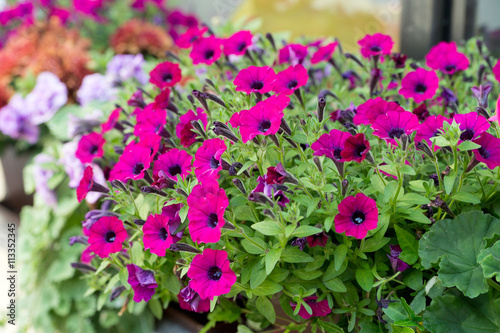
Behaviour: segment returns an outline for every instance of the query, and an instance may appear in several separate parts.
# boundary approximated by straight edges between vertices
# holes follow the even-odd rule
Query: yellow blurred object
[[[390,35],[395,43],[393,51],[399,50],[399,39],[401,8],[401,0],[277,0],[273,1],[265,0],[246,0],[234,14],[233,20],[258,17],[263,21],[259,33],[290,31],[292,40],[304,36],[312,38],[338,37],[345,49],[351,52],[359,49],[356,42],[368,34],[373,34],[378,32]]]

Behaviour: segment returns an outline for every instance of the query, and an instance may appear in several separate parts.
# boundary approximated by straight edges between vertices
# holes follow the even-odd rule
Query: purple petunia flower
[[[204,129],[206,130],[207,122],[207,115],[202,108],[197,108],[196,113],[192,110],[190,110],[185,114],[179,117],[179,122],[176,127],[176,134],[179,139],[181,143],[186,149],[196,142],[197,132],[192,131],[193,127],[191,121],[201,120],[203,124]]]
[[[103,148],[105,140],[101,134],[95,132],[82,136],[78,144],[78,147],[74,155],[83,163],[91,163],[94,158],[98,158],[102,157],[104,153]]]
[[[143,300],[147,303],[155,293],[155,290],[158,286],[154,276],[153,272],[148,270],[144,270],[138,266],[134,264],[128,264],[127,268],[129,275],[127,282],[129,283],[134,291],[134,295],[133,300],[136,302],[140,302]]]
[[[387,112],[391,111],[402,112],[406,111],[398,104],[394,102],[388,102],[380,97],[376,97],[375,99],[370,99],[358,106],[356,110],[356,114],[353,119],[354,125],[361,125],[359,124],[369,125],[373,124],[378,117],[378,116],[387,114]]]
[[[277,74],[276,79],[273,84],[273,90],[278,94],[290,95],[294,93],[294,91],[307,84],[308,78],[309,78],[305,67],[300,64],[288,67],[286,70],[282,71]]]
[[[166,203],[162,210],[161,215],[162,215],[168,218],[169,231],[172,237],[173,242],[175,243],[181,240],[183,233],[183,231],[176,233],[175,232],[181,224],[181,219],[179,215],[180,210],[184,205],[180,203],[178,204],[173,204],[169,205]]]
[[[57,76],[49,72],[43,72],[38,75],[35,87],[26,97],[25,101],[30,115],[31,122],[37,125],[46,122],[51,119],[58,110],[67,103],[68,98],[67,96],[68,92],[65,84],[61,82]]]
[[[110,253],[116,253],[122,251],[122,243],[127,239],[127,233],[123,225],[123,222],[115,216],[105,216],[102,217],[90,227],[90,232],[88,241],[90,245],[90,249],[101,258],[107,258]]]
[[[378,209],[375,201],[362,193],[359,193],[354,196],[347,196],[338,206],[339,213],[334,217],[335,230],[337,233],[341,233],[345,232],[347,236],[353,236],[358,239],[362,239],[366,237],[368,231],[376,228],[378,223]]]
[[[486,164],[488,168],[493,169],[500,165],[500,139],[492,135],[487,132],[483,132],[478,139],[473,140],[473,142],[480,145],[481,147],[477,149],[473,150],[473,152],[477,160]]]
[[[137,122],[134,128],[134,136],[141,136],[145,134],[161,134],[166,123],[167,112],[163,109],[153,109],[152,105],[150,104],[143,109],[145,110],[135,109],[141,111],[136,115]]]
[[[442,71],[443,73],[451,75],[458,71],[463,71],[469,67],[469,61],[467,57],[462,53],[458,52],[455,42],[441,42],[431,48],[431,49],[425,57],[427,66],[433,69]]]
[[[301,237],[303,238],[297,238],[291,242],[292,247],[293,246],[297,246],[302,251],[305,247],[306,243],[307,245],[308,243],[305,237]]]
[[[276,75],[274,71],[271,67],[267,66],[262,67],[250,66],[250,67],[240,70],[233,82],[236,87],[236,91],[242,91],[248,94],[255,93],[257,92],[263,94],[267,93],[273,89],[273,84],[276,79]]]
[[[258,103],[249,110],[243,110],[238,113],[233,114],[229,122],[234,127],[239,127],[243,142],[244,144],[258,135],[269,135],[276,134],[280,127],[283,116],[283,111],[291,101],[286,95],[273,95],[267,99]]]
[[[222,44],[219,39],[212,35],[212,36],[205,38],[200,38],[195,41],[192,48],[190,55],[194,65],[202,63],[202,64],[211,65],[220,58],[222,52],[221,49]]]
[[[232,285],[236,282],[237,277],[235,273],[231,270],[227,252],[222,250],[214,250],[207,247],[202,254],[197,254],[193,259],[187,274],[191,280],[189,284],[193,290],[197,292],[201,298],[213,300],[215,296],[219,296],[228,293],[231,289]]]
[[[311,64],[316,64],[323,61],[329,61],[334,53],[337,46],[338,46],[338,42],[334,42],[326,45],[318,48],[318,49],[313,55],[311,59]]]
[[[299,44],[288,44],[279,50],[279,64],[282,64],[286,62],[290,63],[293,66],[298,64],[302,64],[305,58],[307,57],[308,53],[307,47]]]
[[[167,250],[173,242],[173,238],[170,233],[169,220],[166,216],[162,215],[155,214],[148,217],[143,227],[143,231],[144,235],[143,240],[145,249],[150,249],[150,252],[155,254],[161,257],[165,256]]]
[[[115,83],[118,82],[118,83],[126,81],[135,78],[139,83],[143,85],[147,83],[148,79],[147,74],[143,71],[144,60],[143,55],[140,53],[136,55],[122,54],[116,55],[108,62],[107,67],[106,76],[111,77]]]
[[[344,162],[344,159],[342,158],[341,153],[344,148],[345,142],[348,138],[352,136],[349,132],[344,132],[336,129],[332,129],[329,133],[324,134],[316,141],[310,146],[313,151],[315,156],[325,156],[333,160],[340,162]]]
[[[226,151],[227,147],[224,141],[215,137],[214,139],[205,140],[200,148],[196,151],[194,165],[196,178],[197,177],[200,181],[205,178],[216,179],[220,178],[219,171],[222,170],[221,159],[222,154]]]
[[[450,124],[451,120],[441,115],[431,116],[427,117],[424,122],[419,125],[417,129],[417,133],[415,137],[415,142],[417,143],[425,140],[430,147],[432,147],[432,143],[430,139],[439,135],[441,130],[443,129],[444,122],[449,122]],[[438,145],[434,149],[439,149]]]
[[[50,188],[48,183],[54,174],[54,171],[46,168],[44,164],[55,162],[54,161],[53,157],[45,154],[39,154],[34,158],[33,173],[33,177],[35,181],[35,188],[37,193],[42,197],[44,201],[47,205],[52,207],[56,207],[57,203],[57,197],[55,192]]]
[[[346,161],[355,161],[361,163],[366,157],[370,149],[370,145],[368,141],[363,133],[359,133],[354,136],[348,137],[344,143],[344,148],[341,152],[341,157]]]
[[[225,224],[224,213],[228,205],[228,199],[224,190],[220,188],[217,182],[207,178],[203,184],[196,185],[188,196],[187,201],[189,207],[188,212],[189,226],[189,230],[192,240],[198,243],[202,242],[207,243],[217,243],[220,239],[222,226]]]
[[[172,87],[176,84],[182,79],[181,70],[178,64],[170,62],[164,62],[157,65],[150,73],[150,78],[149,82],[150,82],[159,88],[162,89],[166,87]]]
[[[188,29],[187,28],[186,32],[181,35],[176,39],[175,40],[175,44],[180,48],[185,49],[189,49],[196,40],[203,37],[204,34],[208,31],[208,27],[192,27]]]
[[[403,112],[389,111],[386,115],[382,115],[378,117],[372,126],[374,130],[373,135],[383,139],[389,143],[396,144],[395,138],[400,138],[404,134],[408,135],[412,132],[419,127],[418,117],[412,113],[407,111]]]
[[[390,55],[394,43],[391,37],[387,35],[379,34],[381,33],[377,33],[372,35],[367,35],[362,39],[358,41],[358,45],[360,45],[361,49],[360,51],[363,57],[368,58],[373,56],[386,55]]]
[[[83,106],[87,105],[93,102],[98,102],[102,103],[114,100],[117,94],[117,89],[113,85],[112,77],[108,77],[98,73],[85,76],[79,89],[77,92],[77,101]]]
[[[459,125],[459,127],[462,132],[460,136],[460,141],[469,141],[475,139],[482,133],[488,130],[490,126],[490,124],[486,118],[482,116],[475,112],[471,112],[466,114],[456,114],[453,118]]]
[[[304,319],[308,319],[312,317],[323,317],[328,315],[331,313],[331,309],[328,304],[328,300],[324,300],[317,302],[318,296],[310,296],[303,299],[311,308],[312,312],[310,315],[305,308],[306,307],[301,306],[298,314]],[[294,312],[298,304],[290,303],[291,307]]]
[[[204,312],[208,312],[210,309],[210,299],[202,299],[199,294],[195,291],[188,285],[179,292],[178,296],[179,304],[182,309],[199,313]]]
[[[387,255],[389,259],[394,272],[399,271],[397,272],[401,272],[404,271],[410,267],[409,265],[400,259],[399,260],[399,256],[402,251],[401,247],[398,245],[389,245],[390,249],[390,254]]]
[[[151,153],[151,149],[142,147],[138,145],[135,145],[125,149],[124,153],[120,156],[119,161],[113,168],[110,173],[109,180],[111,181],[116,179],[121,180],[133,179],[134,180],[143,179],[145,171],[149,169],[152,158]]]
[[[313,235],[306,237],[307,242],[310,248],[318,246],[323,247],[325,247],[327,242],[329,238],[329,237],[323,230],[323,232]]]
[[[233,55],[244,55],[247,50],[252,44],[253,36],[250,31],[239,31],[234,34],[230,37],[222,41],[224,49],[224,53],[226,56]]]
[[[0,109],[0,131],[5,134],[15,139],[26,140],[29,144],[34,144],[38,141],[39,135],[39,127],[32,122],[25,100],[20,94],[16,94],[10,99],[9,104]]]
[[[178,182],[179,177],[183,179],[191,172],[192,166],[192,156],[185,151],[173,148],[165,153],[158,156],[158,159],[154,163],[153,174],[158,175],[161,169],[168,177]]]
[[[401,86],[399,93],[406,98],[413,98],[417,104],[425,100],[433,98],[438,88],[439,84],[439,79],[434,71],[428,71],[422,68],[418,68],[418,69],[414,71],[409,73],[402,79]]]
[[[101,133],[105,133],[113,129],[117,125],[122,109],[120,108],[116,108],[116,109],[112,111],[107,120],[105,123],[101,124]]]

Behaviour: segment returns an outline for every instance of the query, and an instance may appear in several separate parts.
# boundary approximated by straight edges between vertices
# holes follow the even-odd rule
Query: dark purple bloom
[[[329,237],[323,230],[323,232],[313,235],[306,237],[307,242],[310,248],[317,246],[325,247],[327,242],[329,238]]]
[[[390,249],[390,254],[387,255],[389,259],[394,272],[398,271],[400,272],[404,271],[410,267],[408,264],[399,259],[399,256],[402,251],[401,247],[398,245],[389,245]]]
[[[303,299],[311,308],[312,312],[310,315],[305,308],[306,307],[301,306],[298,315],[305,319],[308,319],[312,317],[323,317],[328,315],[331,313],[331,309],[328,304],[328,300],[324,300],[317,302],[318,296],[310,296]],[[298,304],[290,303],[293,311],[297,306]]]
[[[154,276],[153,272],[148,270],[144,270],[138,266],[134,264],[128,264],[127,268],[129,275],[127,282],[129,283],[134,291],[134,295],[133,300],[136,302],[140,302],[143,300],[147,303],[155,293],[155,290],[158,286]]]
[[[199,294],[195,291],[188,285],[179,292],[178,296],[179,304],[182,309],[199,313],[204,312],[208,312],[210,309],[210,299],[202,299]]]

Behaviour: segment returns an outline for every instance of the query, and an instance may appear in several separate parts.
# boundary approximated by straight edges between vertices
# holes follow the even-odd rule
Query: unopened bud
[[[187,198],[188,196],[188,195],[183,189],[179,188],[178,187],[175,191],[179,194]]]
[[[402,150],[405,151],[407,149],[408,145],[408,141],[409,139],[407,135],[406,134],[402,134],[400,138],[401,140],[402,146]]]
[[[110,299],[111,303],[113,301],[123,293],[126,289],[123,285],[115,288],[111,291]]]
[[[255,193],[251,193],[248,197],[248,200],[265,205],[268,204],[272,207],[274,207],[274,202],[265,195],[261,193],[257,192],[253,192]]]
[[[317,113],[318,121],[321,122],[323,121],[324,117],[324,112],[326,105],[326,100],[323,98],[319,98],[318,101],[317,109]]]
[[[347,179],[343,179],[345,180],[342,180],[342,188],[341,192],[343,197],[345,197],[347,193],[349,183]]]
[[[242,194],[246,196],[247,194],[246,190],[244,186],[244,185],[241,180],[237,178],[233,178],[233,180],[232,180],[235,186],[239,189]]]
[[[274,51],[276,51],[276,47],[274,39],[271,33],[266,33],[266,37],[269,41],[270,42],[272,47]]]
[[[71,263],[71,266],[75,269],[77,269],[84,273],[95,272],[96,272],[96,269],[93,267],[86,264],[80,263]]]
[[[314,156],[313,159],[314,162],[319,172],[323,172],[322,165],[321,167],[321,162],[318,156]]]
[[[268,216],[273,219],[276,219],[276,217],[273,211],[269,209],[265,209],[261,211],[263,212],[262,213],[267,216]]]
[[[125,192],[127,192],[128,191],[124,183],[119,180],[116,179],[111,182],[112,186],[121,190]]]
[[[194,247],[188,244],[182,243],[173,243],[175,244],[171,244],[169,249],[176,252],[185,252],[196,253],[200,253],[200,251]]]
[[[428,145],[426,141],[424,139],[416,144],[416,148],[424,152],[427,156],[433,160],[434,160],[434,155]]]
[[[145,186],[141,188],[141,192],[146,193],[150,193],[165,197],[167,197],[167,194],[164,192],[163,191],[151,186]]]

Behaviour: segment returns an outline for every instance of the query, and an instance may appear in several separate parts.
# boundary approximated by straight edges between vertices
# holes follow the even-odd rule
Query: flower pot
[[[0,202],[5,206],[15,211],[19,211],[25,205],[32,204],[32,196],[25,195],[23,180],[23,170],[31,155],[25,154],[17,154],[14,148],[8,146],[0,157]]]

